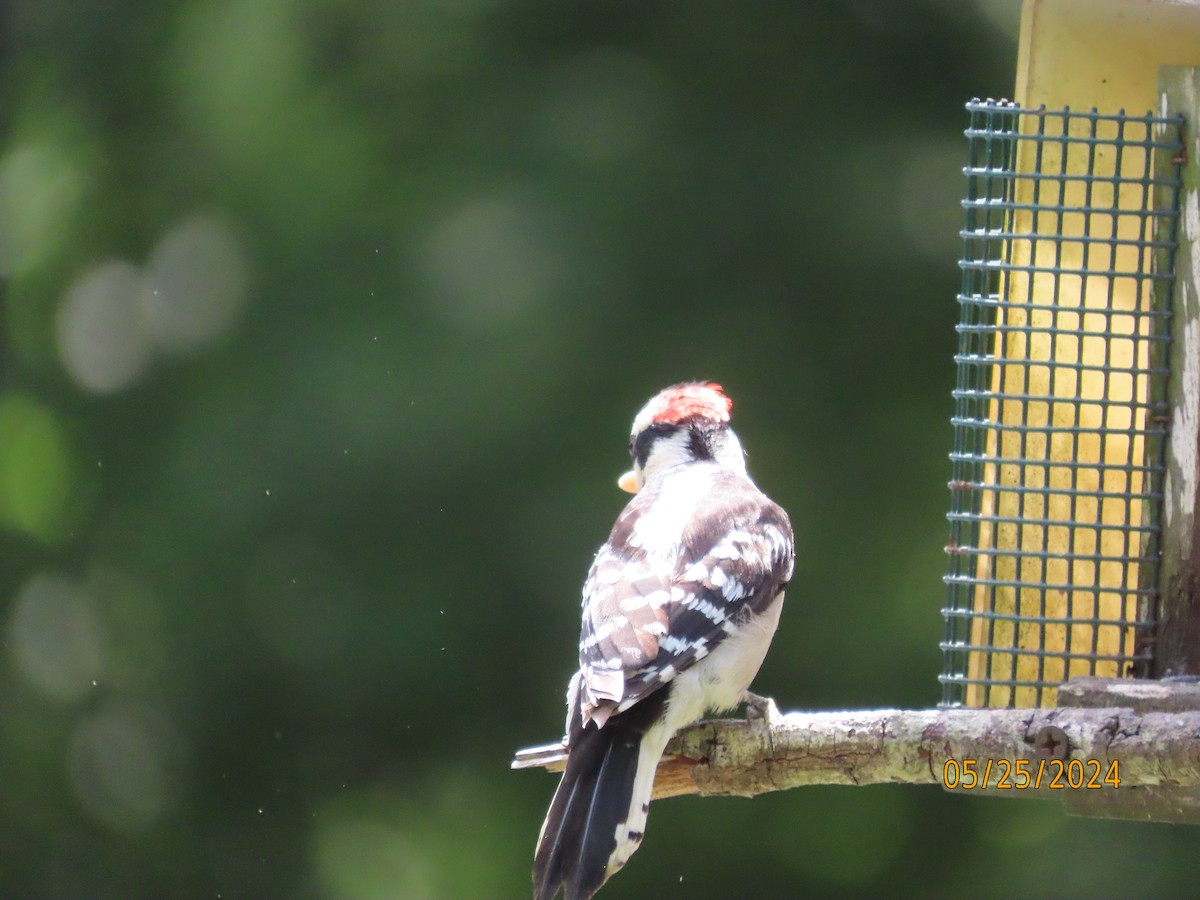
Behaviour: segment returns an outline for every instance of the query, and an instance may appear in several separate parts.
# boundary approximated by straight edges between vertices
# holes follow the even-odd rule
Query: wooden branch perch
[[[1035,709],[882,710],[770,714],[765,720],[707,720],[684,729],[672,742],[656,776],[655,798],[687,794],[748,796],[813,784],[862,785],[884,783],[942,784],[945,764],[974,759],[980,777],[987,761],[1031,759],[1034,772],[1042,759],[1097,761],[1102,775],[1115,760],[1121,786],[1107,791],[1149,786],[1200,786],[1200,711],[1136,712],[1130,708],[1059,708]],[[566,752],[558,744],[519,751],[512,768],[544,767],[557,772],[563,767]],[[998,790],[994,787],[1002,767],[995,767],[984,793],[1017,796],[1036,793],[1029,790]],[[1084,793],[1079,790],[1051,790],[1043,784],[1042,796]]]

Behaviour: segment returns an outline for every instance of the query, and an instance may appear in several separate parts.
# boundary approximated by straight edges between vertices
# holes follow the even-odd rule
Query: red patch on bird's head
[[[696,382],[675,385],[664,390],[651,400],[647,407],[650,423],[677,424],[691,417],[700,417],[724,423],[729,422],[732,400],[724,394],[722,386],[714,382]]]

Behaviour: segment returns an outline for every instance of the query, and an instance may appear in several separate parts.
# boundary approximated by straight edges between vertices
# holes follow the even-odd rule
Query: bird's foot
[[[741,700],[746,706],[746,720],[751,722],[756,721],[762,721],[768,723],[778,718],[781,715],[773,698],[761,696],[748,690],[743,693]]]

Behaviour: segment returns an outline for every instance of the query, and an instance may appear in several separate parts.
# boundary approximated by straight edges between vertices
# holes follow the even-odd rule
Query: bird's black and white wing
[[[689,517],[678,533],[650,536],[638,527],[647,510],[653,510],[661,499],[653,488],[638,495],[618,519],[608,542],[599,550],[585,585],[580,651],[581,695],[584,720],[606,721],[608,716],[628,709],[714,651],[773,604],[792,576],[793,554],[791,525],[784,511],[740,477],[716,470],[710,473],[713,483],[699,512]],[[664,574],[663,555],[674,556]]]

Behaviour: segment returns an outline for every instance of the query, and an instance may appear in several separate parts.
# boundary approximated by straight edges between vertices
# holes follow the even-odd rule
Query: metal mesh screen
[[[1180,122],[1172,120],[1163,141],[1160,118],[1017,108],[1009,103],[972,101],[969,111],[966,214],[954,400],[949,557],[942,705],[1029,706],[1052,704],[1058,683],[1080,675],[1120,676],[1142,672],[1149,660],[1162,469],[1161,455],[1169,313],[1151,285],[1172,275],[1151,270],[1152,254],[1173,243],[1178,191],[1178,164],[1171,208],[1155,210],[1154,153],[1178,154]]]

